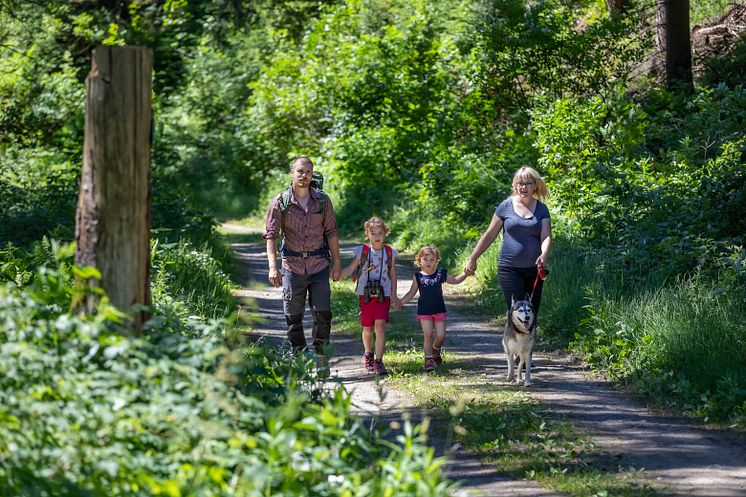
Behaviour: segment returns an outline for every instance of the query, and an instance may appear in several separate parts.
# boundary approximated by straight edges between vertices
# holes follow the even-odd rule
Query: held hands
[[[469,258],[466,263],[463,270],[466,276],[470,276],[474,275],[477,269],[477,266],[476,261],[471,258]]]
[[[341,277],[341,265],[339,261],[340,260],[335,259],[333,263],[331,274],[332,279],[335,283],[336,282],[340,281]]]
[[[402,302],[398,297],[397,295],[392,295],[391,298],[391,304],[395,311],[399,311],[400,310],[402,306]]]

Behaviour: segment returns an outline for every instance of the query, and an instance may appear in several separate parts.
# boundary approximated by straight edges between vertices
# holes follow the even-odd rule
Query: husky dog
[[[524,386],[529,386],[532,355],[532,351],[535,340],[535,315],[533,306],[528,295],[522,300],[511,299],[511,306],[509,310],[503,339],[503,343],[508,365],[507,381],[511,382],[515,379],[515,383],[520,383],[522,370],[525,365],[525,377]],[[517,374],[514,370],[517,362]]]

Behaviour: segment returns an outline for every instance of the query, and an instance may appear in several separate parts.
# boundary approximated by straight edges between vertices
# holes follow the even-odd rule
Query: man
[[[331,276],[334,281],[339,281],[341,271],[339,241],[335,215],[331,202],[324,192],[311,187],[313,164],[309,157],[301,156],[294,160],[290,169],[292,181],[289,189],[276,196],[270,204],[266,219],[264,235],[269,265],[269,282],[276,287],[283,286],[283,309],[288,327],[287,337],[295,353],[305,349],[306,341],[303,326],[303,319],[307,294],[314,321],[313,332],[313,343],[319,362],[319,370],[328,374],[327,360],[323,350],[330,337],[332,315],[330,301],[331,293],[329,281],[330,271],[329,251],[332,259]],[[278,269],[277,260],[277,240],[282,235],[284,239],[280,248],[282,267]]]

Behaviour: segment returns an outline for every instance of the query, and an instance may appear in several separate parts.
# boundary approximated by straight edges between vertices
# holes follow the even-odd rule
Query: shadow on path
[[[555,415],[587,430],[600,451],[613,455],[621,466],[645,470],[648,476],[659,481],[670,490],[669,495],[713,497],[746,497],[746,444],[742,435],[699,427],[685,420],[652,413],[629,396],[613,389],[609,384],[595,380],[568,357],[537,352],[532,373],[533,386],[525,390]],[[413,398],[388,386],[387,380],[373,377],[362,368],[362,347],[358,339],[333,335],[335,354],[331,362],[332,374],[329,385],[342,385],[350,393],[355,411],[371,423],[401,422],[406,415],[416,422],[422,419],[422,412],[414,408]],[[448,340],[446,344],[449,361],[460,362],[467,371],[477,370],[485,376],[485,384],[491,388],[524,389],[504,383],[506,368],[499,327],[474,316],[461,305],[463,297],[449,296]],[[498,475],[496,469],[482,464],[479,459],[432,432],[430,441],[438,454],[448,456],[446,471],[449,477],[462,485],[457,496],[556,496],[560,494],[543,489],[532,481],[507,479]],[[281,290],[267,285],[267,264],[264,244],[238,243],[232,245],[246,283],[237,295],[253,299],[259,316],[251,332],[279,346],[284,339],[286,330],[281,301]],[[405,261],[397,267],[399,274],[399,296],[408,291],[412,273],[411,261]],[[343,244],[343,261],[349,261],[353,244]],[[306,319],[306,329],[310,331],[311,321]]]

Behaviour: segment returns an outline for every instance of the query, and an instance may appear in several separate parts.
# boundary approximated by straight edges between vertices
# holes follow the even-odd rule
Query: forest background
[[[192,0],[0,2],[0,7],[0,315],[1,431],[0,487],[94,492],[137,487],[147,494],[195,491],[195,478],[212,491],[230,481],[230,457],[266,463],[266,480],[232,482],[249,493],[249,484],[290,494],[306,485],[327,485],[331,491],[368,485],[371,493],[392,483],[385,464],[419,467],[435,489],[441,483],[426,453],[374,445],[375,434],[359,433],[341,394],[328,398],[310,375],[309,363],[276,360],[252,346],[223,347],[237,342],[229,249],[215,231],[220,219],[261,218],[269,198],[288,182],[287,170],[294,155],[310,155],[323,175],[345,237],[359,239],[361,222],[375,212],[390,221],[394,244],[403,251],[434,242],[445,252],[445,264],[457,269],[489,221],[496,203],[508,195],[514,170],[533,164],[547,179],[556,242],[540,325],[547,344],[580,353],[588,363],[660,405],[708,421],[746,424],[745,191],[746,50],[738,39],[714,56],[697,60],[694,89],[664,87],[655,76],[655,2],[631,2],[622,15],[608,15],[606,2],[594,0],[479,0],[460,2],[433,0],[260,1]],[[82,295],[95,290],[75,282],[97,272],[72,265],[71,248],[83,143],[85,82],[93,48],[100,44],[148,45],[154,52],[153,273],[154,318],[143,339],[125,339],[122,314],[104,303],[93,317],[73,312]],[[305,402],[316,404],[319,429],[304,428],[310,464],[298,481],[281,483],[278,473],[297,471],[290,455],[276,453],[271,437],[297,436]],[[478,300],[496,315],[501,314],[496,282],[497,249],[480,258]],[[209,415],[232,436],[194,435],[175,435],[170,428],[189,423],[191,408]],[[725,0],[691,2],[691,25],[710,23],[733,7]],[[87,411],[99,405],[112,406],[121,445],[101,443],[101,431],[113,423]],[[318,451],[324,445],[353,474],[339,486],[335,471]],[[329,448],[354,431],[361,439],[344,456]],[[216,397],[251,408],[242,413],[208,402]],[[422,483],[399,475],[400,495]],[[203,455],[186,463],[177,454],[193,453],[198,445]],[[372,451],[385,463],[373,469],[366,462]],[[135,445],[142,458],[124,457]],[[52,424],[42,413],[57,412]]]

